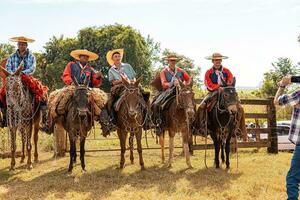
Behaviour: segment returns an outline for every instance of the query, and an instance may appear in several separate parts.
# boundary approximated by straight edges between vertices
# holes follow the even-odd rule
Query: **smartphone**
[[[294,83],[300,83],[300,76],[291,76],[291,82]]]

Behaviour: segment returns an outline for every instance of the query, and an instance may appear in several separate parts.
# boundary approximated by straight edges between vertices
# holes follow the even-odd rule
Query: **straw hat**
[[[79,56],[84,55],[89,57],[89,60],[87,61],[93,61],[97,59],[98,59],[99,56],[95,53],[92,52],[85,49],[80,49],[76,50],[73,50],[70,54],[71,56],[77,60],[80,60]]]
[[[180,59],[177,55],[173,54],[171,54],[163,58],[164,59],[168,61],[172,60],[179,61]]]
[[[124,49],[116,49],[114,50],[108,51],[106,55],[107,63],[108,61],[109,65],[113,66],[114,64],[114,62],[112,58],[113,54],[117,52],[121,55],[121,60],[122,60],[124,52]]]
[[[219,53],[214,53],[210,56],[205,57],[206,59],[211,60],[215,60],[222,59],[220,60],[225,59],[229,58],[226,56],[224,56]]]
[[[9,39],[10,41],[15,42],[20,42],[31,43],[35,41],[36,40],[32,39],[22,36],[16,36],[18,37],[13,37]]]

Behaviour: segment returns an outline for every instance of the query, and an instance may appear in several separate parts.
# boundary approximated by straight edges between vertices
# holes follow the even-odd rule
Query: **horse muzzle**
[[[89,109],[78,109],[78,113],[79,117],[86,117],[89,111],[87,110]]]
[[[130,111],[128,113],[130,117],[135,117],[137,114],[137,112],[132,110],[128,110]]]
[[[188,118],[190,119],[194,118],[195,114],[195,113],[194,109],[190,108],[188,109],[187,109],[186,113]]]
[[[228,108],[229,113],[232,114],[236,114],[238,110],[236,105],[229,105]]]

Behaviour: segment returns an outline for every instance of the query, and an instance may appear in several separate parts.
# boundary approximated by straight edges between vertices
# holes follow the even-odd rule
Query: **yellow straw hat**
[[[70,54],[71,56],[77,60],[80,60],[79,56],[82,55],[88,56],[89,58],[88,62],[89,61],[93,61],[97,59],[98,59],[99,56],[95,53],[92,52],[85,49],[79,49],[77,50],[73,50]]]
[[[31,43],[35,41],[36,40],[32,39],[22,36],[16,36],[18,37],[13,37],[9,39],[10,41],[15,42],[20,42]]]
[[[108,51],[106,55],[107,63],[108,61],[109,65],[113,66],[114,64],[114,62],[112,58],[113,54],[117,52],[121,55],[121,60],[122,60],[124,52],[124,49],[116,49],[114,50]]]
[[[182,60],[175,54],[171,54],[163,58],[164,59],[169,61],[170,60],[176,60],[177,61]]]
[[[211,60],[215,60],[222,59],[220,60],[225,59],[229,58],[226,56],[224,56],[219,53],[214,53],[210,56],[205,57],[206,59]]]

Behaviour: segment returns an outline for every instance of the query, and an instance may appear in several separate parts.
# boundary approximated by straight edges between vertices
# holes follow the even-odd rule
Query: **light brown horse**
[[[134,163],[133,150],[133,138],[135,134],[137,142],[137,148],[139,155],[139,160],[142,171],[145,169],[142,154],[142,143],[141,145],[143,122],[144,124],[143,114],[143,110],[146,106],[146,102],[144,101],[139,83],[140,83],[141,77],[133,83],[126,80],[122,78],[122,81],[124,86],[124,90],[120,98],[120,107],[117,113],[117,132],[120,142],[121,150],[120,169],[124,168],[125,162],[125,157],[127,134],[130,133],[129,143],[130,145],[130,159],[132,164]]]
[[[192,168],[190,157],[189,144],[192,138],[190,127],[191,124],[194,119],[195,113],[195,105],[194,94],[192,90],[193,82],[187,86],[180,82],[180,87],[177,87],[177,95],[173,101],[167,109],[163,112],[163,116],[166,122],[166,124],[162,126],[163,133],[159,137],[159,141],[161,146],[162,160],[163,163],[165,159],[164,152],[164,141],[165,131],[168,131],[169,137],[169,156],[168,167],[172,166],[173,159],[174,143],[174,138],[176,133],[181,132],[184,154],[186,159],[186,163],[188,168]]]
[[[24,67],[20,66],[15,73],[11,74],[1,65],[1,70],[2,74],[6,79],[6,96],[7,110],[6,114],[7,118],[7,124],[9,129],[11,140],[11,163],[10,170],[14,170],[15,166],[16,139],[16,133],[18,129],[21,133],[22,141],[22,150],[21,163],[23,163],[25,158],[25,147],[26,147],[28,159],[27,160],[27,168],[30,169],[32,168],[31,155],[31,151],[32,147],[31,143],[32,131],[33,128],[34,132],[34,142],[35,148],[34,157],[34,161],[38,163],[38,151],[37,147],[39,126],[40,118],[41,115],[39,105],[36,105],[34,99],[34,95],[30,93],[28,88],[22,84],[21,73]]]

